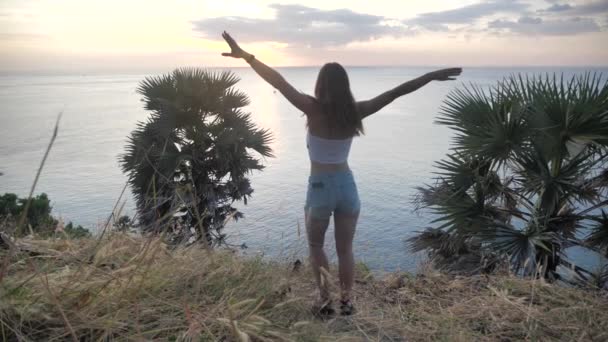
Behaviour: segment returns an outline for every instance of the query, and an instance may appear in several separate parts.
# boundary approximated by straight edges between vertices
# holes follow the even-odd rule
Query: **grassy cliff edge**
[[[393,273],[379,280],[361,268],[357,272],[355,290],[356,315],[348,318],[336,317],[323,321],[314,318],[309,309],[315,294],[314,284],[307,268],[295,269],[291,264],[244,257],[225,251],[207,251],[198,247],[170,250],[158,239],[147,239],[114,233],[100,240],[19,240],[21,251],[9,257],[8,251],[0,249],[0,258],[9,264],[0,286],[0,335],[3,340],[121,340],[272,341],[446,340],[455,341],[488,340],[607,340],[608,298],[603,294],[552,285],[539,280],[528,280],[505,276],[454,277],[430,270],[417,275]],[[332,278],[332,285],[337,293],[336,280]]]

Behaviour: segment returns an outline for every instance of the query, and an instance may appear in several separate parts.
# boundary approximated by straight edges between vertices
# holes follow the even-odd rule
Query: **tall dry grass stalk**
[[[48,156],[51,150],[56,138],[58,134],[59,127],[59,123],[62,115],[61,111],[57,117],[51,138],[49,143],[46,149],[34,179],[23,211],[21,216],[19,220],[15,231],[19,233],[23,233],[25,229],[25,223],[34,192],[42,171],[46,162]],[[9,251],[9,258],[5,259],[0,265],[0,282],[1,284],[5,275],[8,265],[8,261],[15,251],[11,243]]]

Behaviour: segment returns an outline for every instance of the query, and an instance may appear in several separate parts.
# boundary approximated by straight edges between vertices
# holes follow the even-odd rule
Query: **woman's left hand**
[[[443,69],[431,72],[430,75],[432,79],[438,81],[442,81],[455,80],[457,75],[458,77],[462,72],[462,68],[450,68],[446,69]]]
[[[239,58],[243,58],[247,57],[248,54],[242,49],[239,46],[233,38],[225,31],[222,34],[222,36],[228,44],[231,50],[231,52],[227,53],[222,53],[222,56],[228,57]]]

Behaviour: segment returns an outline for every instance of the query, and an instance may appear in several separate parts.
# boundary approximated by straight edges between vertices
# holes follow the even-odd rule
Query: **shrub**
[[[488,91],[475,86],[452,92],[444,103],[438,122],[455,130],[453,149],[446,159],[437,163],[439,171],[434,184],[420,188],[418,200],[421,207],[430,207],[438,216],[435,222],[439,225],[409,240],[414,250],[429,250],[434,256],[453,257],[467,253],[474,253],[480,256],[479,260],[506,258],[514,271],[520,274],[539,274],[550,279],[564,279],[557,271],[559,265],[571,268],[583,279],[591,279],[591,272],[569,261],[564,250],[571,246],[580,246],[605,254],[608,250],[608,221],[604,210],[607,206],[608,184],[608,85],[600,76],[588,74],[567,79],[553,77],[535,78],[509,77]]]
[[[145,78],[138,88],[146,108],[151,113],[147,121],[138,123],[137,128],[131,133],[125,153],[120,158],[123,171],[127,174],[135,199],[141,230],[154,233],[167,232],[174,242],[201,240],[211,244],[224,242],[225,235],[221,232],[227,220],[242,218],[242,213],[232,206],[235,201],[242,201],[246,204],[253,191],[247,174],[254,170],[260,170],[264,167],[252,152],[264,157],[271,156],[269,131],[256,128],[247,112],[242,109],[249,103],[247,96],[233,87],[239,79],[230,72],[217,73],[195,68],[183,68],[166,75]]]
[[[17,227],[21,218],[24,209],[28,200],[27,198],[19,198],[16,194],[10,193],[6,193],[0,197],[0,221],[6,222],[2,228],[12,235],[19,236],[30,234],[30,227],[32,232],[42,237],[48,237],[54,234],[60,222],[50,214],[52,209],[48,195],[43,193],[32,198],[31,202],[22,227]],[[90,237],[91,235],[89,231],[81,226],[75,226],[70,222],[62,228],[67,237],[72,238]]]
[[[22,227],[14,233],[20,235],[30,233],[26,227],[31,227],[34,232],[44,235],[48,235],[53,232],[57,224],[57,220],[51,216],[51,206],[47,194],[43,193],[32,198],[31,202]],[[14,222],[12,227],[16,227],[16,225],[20,219],[27,202],[27,198],[19,198],[16,194],[10,193],[6,193],[0,197],[0,219]]]

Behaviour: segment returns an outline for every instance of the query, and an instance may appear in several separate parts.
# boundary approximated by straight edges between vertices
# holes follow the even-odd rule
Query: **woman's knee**
[[[352,257],[353,255],[353,251],[352,244],[349,245],[351,246],[345,246],[338,244],[336,246],[336,250],[338,258],[345,258]]]
[[[352,235],[349,235],[345,236],[339,233],[336,237],[336,250],[338,257],[343,256],[347,256],[352,255],[353,251],[353,244]]]
[[[308,243],[310,251],[322,251],[324,247],[324,242],[322,241],[314,241],[309,239]]]

